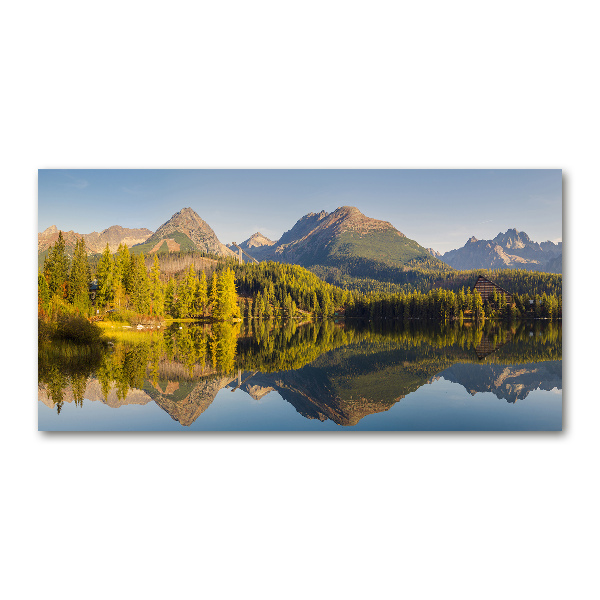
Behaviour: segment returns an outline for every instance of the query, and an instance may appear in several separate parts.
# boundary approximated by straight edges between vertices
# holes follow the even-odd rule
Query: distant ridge
[[[245,251],[249,251],[258,248],[270,247],[276,244],[276,242],[271,240],[259,232],[255,232],[251,237],[244,241],[238,245]],[[234,252],[238,251],[233,244],[227,244],[227,247]]]
[[[119,225],[114,225],[99,233],[95,232],[87,234],[82,234],[71,231],[63,231],[63,236],[67,251],[71,252],[75,245],[76,239],[83,238],[86,244],[87,251],[91,253],[100,253],[104,251],[107,242],[111,253],[116,252],[120,243],[126,244],[130,247],[143,242],[152,235],[152,231],[145,228],[133,229],[125,228]],[[53,224],[43,232],[38,234],[38,254],[44,252],[58,240],[59,229]]]
[[[498,234],[493,240],[479,240],[473,236],[466,243],[462,248],[447,252],[441,256],[441,260],[456,269],[464,270],[484,268],[489,269],[497,269],[501,268],[534,270],[555,273],[562,273],[562,241],[557,244],[550,241],[539,243],[532,241],[528,235],[513,228]]]

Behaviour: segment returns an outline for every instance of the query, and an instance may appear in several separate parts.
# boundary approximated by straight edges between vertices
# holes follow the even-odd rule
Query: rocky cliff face
[[[492,240],[479,240],[472,236],[462,248],[450,251],[441,256],[441,260],[456,269],[464,270],[481,268],[492,269],[506,268],[513,269],[524,269],[559,273],[562,272],[562,264],[558,264],[557,257],[562,254],[562,242],[557,244],[547,241],[540,244],[531,240],[525,232],[520,232],[515,229],[510,229],[505,233],[500,233]]]

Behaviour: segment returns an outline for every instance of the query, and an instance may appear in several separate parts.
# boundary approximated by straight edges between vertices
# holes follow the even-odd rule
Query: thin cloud
[[[68,178],[72,181],[69,183],[65,183],[66,187],[71,187],[79,189],[83,189],[89,185],[88,181],[84,179],[79,179],[68,174],[65,174],[67,178]]]
[[[139,194],[143,189],[143,185],[141,184],[135,184],[137,185],[126,187],[122,187],[121,189],[126,192],[130,194],[135,195]]]

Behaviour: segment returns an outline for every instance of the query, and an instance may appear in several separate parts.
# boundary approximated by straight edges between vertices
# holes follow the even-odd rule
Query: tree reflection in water
[[[328,321],[300,325],[295,322],[274,325],[271,321],[211,325],[175,323],[161,333],[150,336],[140,332],[138,341],[117,341],[112,350],[76,346],[71,344],[42,344],[39,349],[39,399],[59,412],[66,400],[82,407],[84,398],[101,401],[111,406],[154,401],[182,424],[190,425],[208,406],[223,387],[243,390],[257,400],[273,389],[307,418],[332,419],[337,423],[352,425],[364,415],[385,410],[409,393],[440,376],[463,385],[469,392],[490,391],[511,402],[524,398],[532,388],[562,387],[562,324],[541,321],[521,323],[447,324],[408,322],[375,323],[348,320],[345,324]]]

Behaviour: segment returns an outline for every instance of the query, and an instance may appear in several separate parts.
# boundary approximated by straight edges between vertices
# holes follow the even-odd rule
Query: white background
[[[598,412],[594,307],[599,285],[585,282],[597,261],[598,141],[598,14],[590,2],[301,2],[119,2],[22,2],[2,5],[0,20],[1,78],[0,117],[3,280],[2,398],[0,492],[0,590],[5,598],[352,598],[598,598]],[[35,302],[37,169],[77,167],[395,167],[531,167],[564,169],[565,308],[564,433],[555,434],[416,434],[54,435],[37,433]]]

